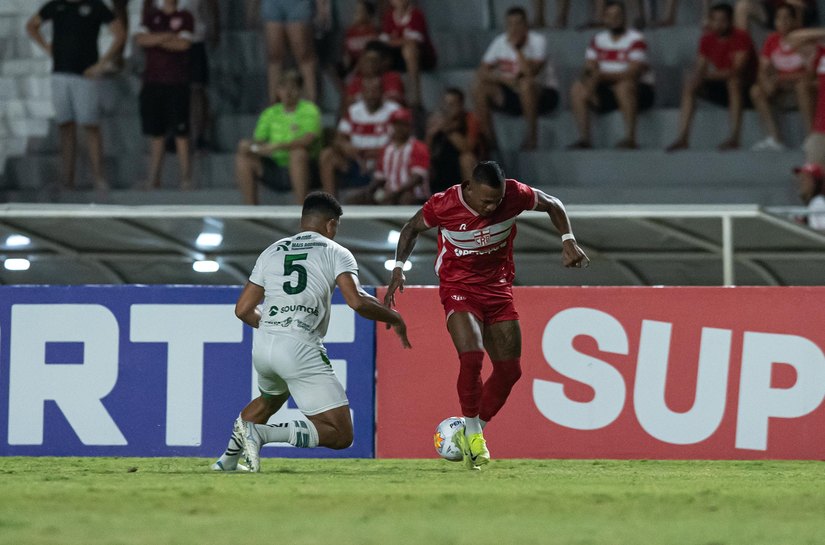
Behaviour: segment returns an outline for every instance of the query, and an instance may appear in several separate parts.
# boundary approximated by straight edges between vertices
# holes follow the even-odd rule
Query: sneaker
[[[490,462],[490,454],[486,445],[486,441],[481,433],[469,435],[465,440],[468,445],[468,449],[470,453],[470,458],[473,465],[478,466],[484,465]]]
[[[460,449],[462,453],[464,466],[468,469],[480,469],[473,462],[470,454],[469,443],[466,437],[464,428],[462,427],[454,433],[452,439],[456,447]]]
[[[219,459],[211,465],[211,471],[223,471],[228,472],[235,471],[248,472],[249,468],[242,464],[237,464],[235,468],[231,468],[225,467],[223,463]]]
[[[250,422],[243,421],[239,415],[234,424],[233,433],[239,433],[243,447],[243,457],[246,462],[250,472],[259,472],[260,468],[260,463],[259,454],[261,446],[261,441],[254,424]]]
[[[768,137],[758,142],[752,147],[752,151],[783,151],[786,149],[783,144],[772,137]]]

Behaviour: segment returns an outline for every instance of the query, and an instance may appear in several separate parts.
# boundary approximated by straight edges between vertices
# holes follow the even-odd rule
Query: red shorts
[[[485,325],[506,321],[518,320],[519,316],[514,306],[512,286],[495,290],[484,288],[484,291],[470,291],[443,286],[438,289],[447,320],[454,312],[469,312]]]

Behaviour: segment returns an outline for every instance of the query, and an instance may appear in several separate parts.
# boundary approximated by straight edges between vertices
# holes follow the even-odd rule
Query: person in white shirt
[[[236,317],[257,330],[253,337],[252,360],[259,377],[258,385],[262,395],[249,403],[236,419],[227,451],[211,467],[217,471],[237,471],[239,458],[243,455],[249,471],[256,472],[260,469],[259,451],[262,445],[275,442],[286,443],[302,448],[326,447],[332,449],[344,449],[351,445],[353,438],[352,421],[346,392],[334,373],[323,344],[330,318],[332,293],[335,287],[339,288],[348,306],[365,318],[387,323],[393,328],[405,348],[410,348],[404,320],[399,313],[385,306],[362,289],[358,277],[358,266],[351,252],[334,241],[342,212],[341,206],[331,194],[315,192],[308,195],[303,204],[300,233],[278,240],[260,255],[235,307]],[[268,420],[291,397],[307,419],[266,426]]]
[[[506,32],[495,38],[484,55],[473,91],[475,105],[481,131],[491,144],[495,144],[491,113],[491,108],[513,115],[523,115],[527,125],[521,149],[530,150],[536,148],[538,116],[555,110],[559,100],[558,84],[554,70],[548,59],[546,38],[539,33],[530,31],[526,11],[520,7],[512,7],[506,13]]]
[[[590,108],[601,114],[619,109],[625,122],[626,136],[615,147],[622,149],[637,149],[636,128],[638,111],[650,108],[654,102],[653,75],[649,67],[646,41],[640,32],[626,27],[626,13],[622,2],[608,1],[605,8],[605,23],[607,30],[598,33],[587,48],[585,69],[580,79],[575,82],[571,89],[571,106],[579,131],[579,140],[570,145],[570,149],[588,149],[592,147],[590,128]]]
[[[802,166],[794,168],[793,171],[796,175],[799,182],[799,195],[801,199],[807,207],[809,212],[806,218],[808,226],[813,229],[825,231],[825,187],[825,169],[820,165],[816,163],[808,163]]]

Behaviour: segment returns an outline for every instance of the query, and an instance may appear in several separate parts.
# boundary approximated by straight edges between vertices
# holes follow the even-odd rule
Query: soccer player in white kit
[[[405,324],[400,314],[385,306],[361,288],[356,261],[350,251],[333,241],[337,231],[342,210],[337,200],[327,193],[315,192],[306,197],[302,212],[300,233],[277,241],[261,254],[236,304],[235,313],[238,318],[257,329],[253,338],[252,360],[259,377],[258,385],[262,394],[245,407],[236,420],[228,449],[213,466],[213,470],[231,471],[239,468],[238,461],[242,453],[250,471],[257,472],[260,468],[259,452],[262,444],[280,442],[306,448],[321,446],[333,449],[344,449],[351,445],[353,438],[352,421],[346,392],[334,374],[322,342],[328,327],[333,289],[338,286],[348,306],[364,317],[389,324],[400,338],[403,346],[409,348]],[[267,419],[281,408],[290,395],[307,418],[266,426]]]

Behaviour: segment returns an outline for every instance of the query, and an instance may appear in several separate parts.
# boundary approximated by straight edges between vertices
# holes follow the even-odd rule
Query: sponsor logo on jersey
[[[465,249],[455,248],[454,252],[457,257],[462,257],[470,255],[476,255],[474,256],[484,255],[488,255],[494,253],[499,250],[507,246],[507,241],[505,241],[500,244],[483,250],[471,250]]]
[[[319,313],[317,307],[309,307],[302,305],[285,305],[280,308],[280,312],[284,313],[291,312],[304,312],[318,317]]]
[[[463,301],[467,299],[467,297],[459,295],[453,295],[450,297],[456,301]]]
[[[278,307],[276,306],[271,306],[269,310],[269,316],[272,317],[278,314]]]

